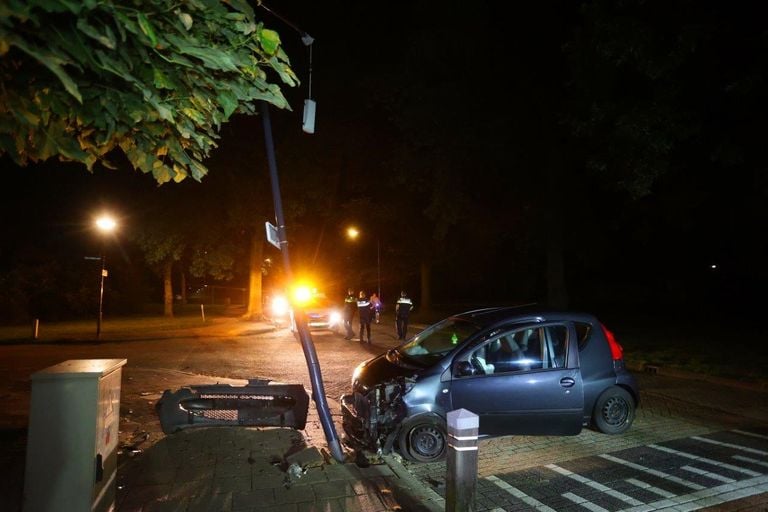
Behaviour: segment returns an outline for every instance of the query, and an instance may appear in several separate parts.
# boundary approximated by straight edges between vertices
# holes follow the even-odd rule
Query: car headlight
[[[287,314],[289,310],[289,304],[286,298],[282,297],[275,297],[272,301],[271,309],[274,316],[283,316]]]
[[[341,314],[337,311],[332,311],[330,314],[329,318],[330,322],[332,325],[339,324],[341,323]]]
[[[365,365],[365,363],[361,363],[354,369],[351,381],[353,392],[357,386],[357,383],[359,379],[359,377]]]

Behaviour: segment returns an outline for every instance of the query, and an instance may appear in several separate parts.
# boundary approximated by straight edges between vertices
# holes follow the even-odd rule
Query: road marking
[[[695,483],[682,479],[661,471],[656,470],[634,463],[606,454],[600,454],[599,457],[630,467],[639,471],[659,477],[669,481],[671,481],[695,490],[703,490],[705,487]]]
[[[714,473],[704,470],[690,466],[685,465],[679,469],[700,475],[711,479],[720,481],[726,483],[731,483],[736,481],[736,480]]]
[[[726,443],[713,440],[697,436],[691,436],[691,438],[699,441],[716,445],[735,449],[764,456],[768,456],[768,451],[765,451],[746,447],[730,443]]]
[[[648,447],[690,459],[720,467],[745,474],[753,477],[762,475],[762,473],[757,472],[737,466],[728,464],[723,462],[691,454],[663,446],[653,444],[649,444]]]
[[[566,493],[562,494],[563,497],[593,512],[610,512],[610,511],[591,502],[571,492]]]
[[[493,475],[486,478],[486,480],[490,481],[496,485],[527,504],[535,508],[540,512],[556,512],[555,510],[523,492],[515,487],[512,486],[505,481]]]
[[[768,467],[768,462],[762,461],[748,457],[737,455],[733,455],[732,458],[744,462],[746,462],[766,467]]]
[[[553,464],[548,464],[545,467],[595,489],[620,500],[630,505],[642,505],[642,502],[597,482],[572,472],[566,469]]]
[[[732,430],[732,432],[747,436],[755,437],[756,438],[768,440],[768,436],[750,432],[746,431],[739,430],[735,429],[737,430]]]
[[[626,482],[636,486],[642,489],[653,493],[661,496],[665,498],[672,498],[676,496],[675,494],[660,488],[651,485],[645,482],[633,478],[625,479]]]
[[[646,512],[651,511],[678,512],[682,510],[696,510],[701,508],[710,507],[747,497],[768,492],[768,476],[761,476],[722,485],[660,500],[643,505],[624,509],[616,512]]]

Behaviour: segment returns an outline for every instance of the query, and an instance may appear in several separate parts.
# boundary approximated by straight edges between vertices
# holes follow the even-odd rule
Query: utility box
[[[69,360],[32,374],[31,379],[31,398],[24,487],[23,512],[107,512],[115,509],[117,455],[122,366],[126,364],[126,359],[88,359],[84,360]]]

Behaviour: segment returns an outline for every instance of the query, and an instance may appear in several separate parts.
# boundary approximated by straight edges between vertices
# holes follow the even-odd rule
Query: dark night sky
[[[323,265],[332,275],[373,256],[370,248],[349,250],[339,238],[339,224],[354,220],[375,229],[384,243],[387,288],[418,286],[419,248],[433,247],[434,301],[537,300],[546,295],[545,253],[558,230],[570,298],[578,307],[719,308],[758,303],[766,279],[766,190],[764,146],[766,105],[765,32],[758,24],[758,4],[737,7],[705,2],[531,2],[509,6],[502,2],[411,2],[401,5],[334,1],[323,2],[273,1],[269,6],[314,37],[312,95],[318,104],[315,136],[300,132],[301,104],[308,91],[308,52],[291,28],[265,14],[262,19],[279,32],[303,85],[287,94],[295,110],[273,114],[283,192],[298,266]],[[7,179],[1,194],[3,219],[0,271],[5,272],[24,259],[67,258],[98,250],[86,224],[96,204],[107,204],[124,214],[126,225],[173,194],[135,171],[98,169],[92,176],[77,166],[49,163],[19,170],[3,159]],[[221,144],[209,161],[213,191],[227,173],[249,173],[249,186],[267,187],[260,119],[237,118],[223,129]],[[139,265],[127,239],[121,244],[124,264]],[[633,178],[660,171],[647,190]],[[266,202],[263,214],[269,219],[272,205]]]

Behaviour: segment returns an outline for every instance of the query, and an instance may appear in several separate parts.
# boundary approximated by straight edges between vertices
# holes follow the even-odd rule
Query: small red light
[[[601,324],[604,334],[608,342],[611,352],[613,360],[621,360],[623,357],[623,349],[619,343],[616,340],[614,335],[605,325]]]

